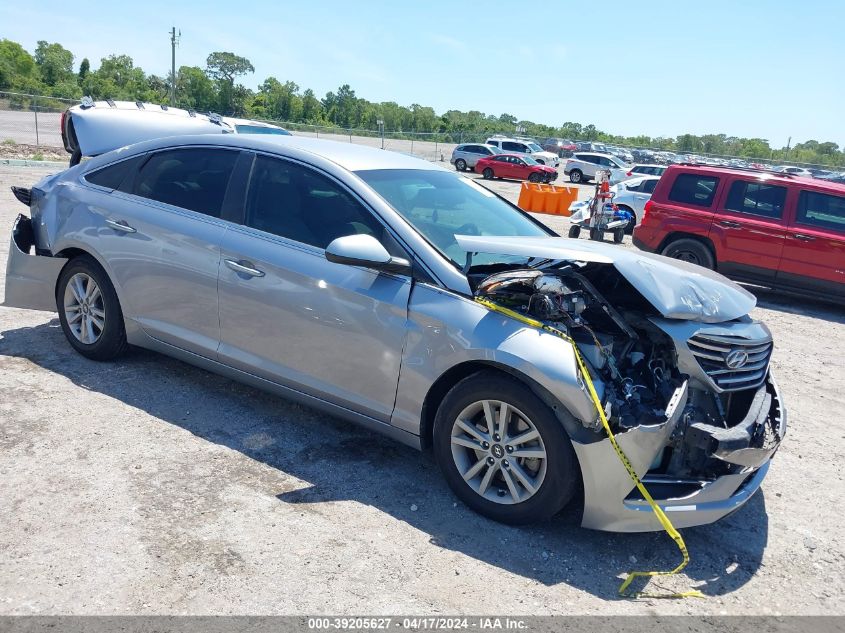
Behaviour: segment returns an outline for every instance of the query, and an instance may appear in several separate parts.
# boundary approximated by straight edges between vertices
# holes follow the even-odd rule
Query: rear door
[[[845,194],[833,194],[817,191],[801,190],[798,196],[794,217],[787,228],[780,268],[776,277],[782,283],[822,293],[836,293],[840,298],[845,296]]]
[[[365,233],[378,238],[392,254],[408,257],[385,227],[361,201],[339,182],[305,164],[260,154],[255,158],[246,200],[244,225],[230,228],[223,238],[219,283],[221,340],[218,359],[225,364],[387,422],[394,404],[405,332],[411,280],[408,276],[376,272],[370,269],[328,262],[324,249],[336,237]]]
[[[713,214],[713,208],[720,180],[717,176],[706,173],[692,173],[681,171],[674,173],[674,180],[666,180],[665,175],[660,181],[657,190],[660,195],[652,198],[652,203],[648,215],[647,225],[643,225],[643,237],[652,248],[656,248],[669,233],[680,232],[708,237]]]
[[[102,217],[103,228],[99,230],[97,245],[122,291],[125,315],[136,321],[147,334],[164,342],[209,358],[216,358],[219,335],[217,283],[221,238],[227,226],[223,212],[226,192],[240,154],[238,150],[209,147],[187,147],[153,153],[136,172],[99,204],[91,207],[92,212]],[[96,184],[98,174],[85,177]]]
[[[786,223],[785,212],[788,192],[785,186],[751,178],[737,178],[728,181],[723,194],[719,198],[715,215],[711,225],[710,238],[716,248],[720,272],[763,281],[772,280],[775,276],[781,261],[786,233]]]

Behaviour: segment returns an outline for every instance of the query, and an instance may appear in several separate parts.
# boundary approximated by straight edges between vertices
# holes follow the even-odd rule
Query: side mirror
[[[412,269],[411,264],[407,259],[392,257],[380,242],[370,235],[364,234],[357,234],[337,238],[326,247],[325,252],[327,260],[335,263],[366,267],[382,271],[406,274],[411,274]]]

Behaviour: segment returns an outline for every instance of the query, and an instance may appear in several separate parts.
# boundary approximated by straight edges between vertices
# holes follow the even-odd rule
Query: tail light
[[[633,173],[632,171],[628,171],[626,174],[626,176],[631,177]]]
[[[648,200],[644,206],[643,214],[641,220],[641,224],[644,224],[649,213],[653,207],[653,200]]]
[[[60,132],[63,133],[65,128],[65,121],[67,113],[67,110],[64,110],[61,115],[60,120]]]

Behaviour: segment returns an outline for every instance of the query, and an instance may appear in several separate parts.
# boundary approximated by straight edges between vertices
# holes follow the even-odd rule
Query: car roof
[[[222,146],[281,154],[286,154],[286,149],[303,151],[332,162],[349,171],[385,169],[442,170],[443,167],[429,161],[404,154],[362,145],[300,136],[235,134],[224,134],[220,135],[201,135],[175,136],[150,140],[130,146],[129,150],[141,152],[191,145],[209,145]]]
[[[815,188],[833,191],[840,193],[845,193],[845,184],[829,182],[821,179],[771,171],[767,171],[731,166],[715,165],[683,164],[669,165],[669,170],[678,171],[705,173],[711,175],[724,175],[728,173],[739,176],[755,177],[768,182],[780,183],[785,185],[798,183],[804,186],[810,186]]]

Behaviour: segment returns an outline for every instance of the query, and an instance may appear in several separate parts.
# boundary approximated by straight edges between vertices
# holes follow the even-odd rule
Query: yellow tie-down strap
[[[659,593],[631,592],[627,590],[635,578],[642,577],[667,576],[677,574],[687,566],[690,560],[688,550],[682,537],[663,510],[654,500],[640,479],[612,432],[606,415],[592,381],[590,374],[574,340],[563,332],[541,322],[499,305],[486,299],[475,297],[477,302],[489,309],[556,336],[568,342],[572,345],[576,360],[589,393],[612,447],[639,491],[647,502],[663,528],[680,550],[683,559],[679,565],[669,571],[637,571],[629,572],[619,588],[619,594],[626,597],[669,598],[706,597],[699,590],[676,593]]]

